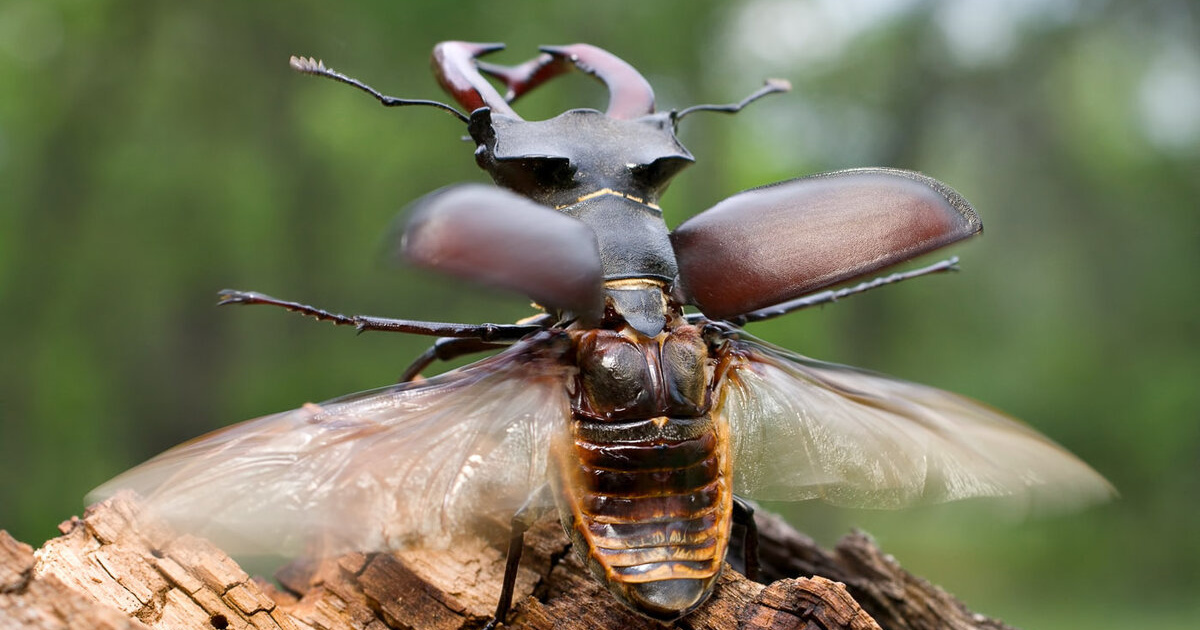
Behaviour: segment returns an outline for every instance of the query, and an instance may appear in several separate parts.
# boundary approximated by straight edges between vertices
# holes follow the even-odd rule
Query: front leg
[[[281,307],[294,312],[339,325],[354,326],[359,332],[370,331],[386,331],[442,337],[468,338],[497,343],[514,342],[527,335],[544,329],[539,325],[505,324],[465,324],[393,319],[359,315],[346,315],[331,312],[301,303],[282,300],[260,293],[234,290],[219,291],[219,305],[238,304],[263,304]]]
[[[416,358],[401,376],[398,382],[404,383],[412,381],[419,377],[424,370],[435,361],[439,360],[446,361],[465,355],[503,348],[509,345],[508,343],[487,342],[473,338],[461,338],[445,337],[439,339],[428,349]]]
[[[416,358],[399,379],[401,383],[415,380],[430,365],[435,361],[449,361],[462,356],[504,348],[513,342],[508,341],[490,342],[475,338],[460,338],[447,337],[439,339],[428,349]],[[546,328],[554,323],[554,318],[547,314],[539,314],[519,321],[519,325],[534,325]]]

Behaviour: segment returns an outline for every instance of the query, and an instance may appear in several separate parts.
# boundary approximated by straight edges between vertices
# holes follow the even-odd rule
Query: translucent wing
[[[180,445],[113,479],[88,495],[94,501],[129,487],[144,496],[146,509],[186,531],[207,537],[231,553],[275,553],[367,551],[446,542],[449,536],[469,528],[474,518],[493,513],[507,518],[544,482],[550,435],[565,428],[571,413],[565,387],[572,368],[561,360],[562,344],[541,338],[517,345],[496,356],[421,383],[387,387],[238,424]]]
[[[735,493],[764,500],[800,500],[818,498],[837,505],[882,508],[983,496],[1017,497],[1035,508],[1061,508],[1111,497],[1115,493],[1106,480],[1076,457],[1026,425],[980,403],[955,394],[858,369],[816,361],[743,337],[730,340],[736,358],[723,384],[718,411],[729,420],[733,437]]]

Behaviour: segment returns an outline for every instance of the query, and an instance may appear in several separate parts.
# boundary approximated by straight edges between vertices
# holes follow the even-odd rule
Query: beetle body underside
[[[682,617],[704,601],[715,585],[728,547],[733,499],[728,425],[711,413],[710,361],[707,348],[695,326],[683,325],[649,338],[625,326],[624,331],[588,330],[577,335],[578,378],[571,427],[552,447],[550,479],[563,525],[588,568],[622,602],[645,615],[665,621]]]

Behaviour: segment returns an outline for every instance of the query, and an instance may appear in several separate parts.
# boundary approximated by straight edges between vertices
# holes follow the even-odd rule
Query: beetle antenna
[[[322,61],[309,57],[291,56],[289,65],[295,70],[302,73],[329,78],[355,87],[373,96],[385,106],[391,107],[396,106],[421,105],[435,107],[451,113],[464,123],[469,123],[469,118],[457,109],[442,102],[422,99],[405,99],[384,95],[368,85],[325,66]]]
[[[713,111],[727,113],[736,113],[751,103],[763,97],[773,93],[791,91],[791,85],[789,81],[782,79],[772,79],[766,79],[764,86],[737,103],[719,105],[709,104],[697,105],[686,108],[674,115],[675,123],[693,112],[702,111]]]

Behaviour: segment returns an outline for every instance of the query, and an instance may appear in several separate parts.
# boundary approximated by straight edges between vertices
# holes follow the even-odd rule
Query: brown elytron
[[[676,619],[704,601],[716,583],[728,546],[733,498],[728,424],[712,414],[711,365],[700,331],[675,314],[667,328],[653,339],[631,329],[582,331],[575,336],[579,370],[574,394],[571,429],[552,445],[550,483],[557,495],[561,521],[590,569],[624,604],[659,619]]]

